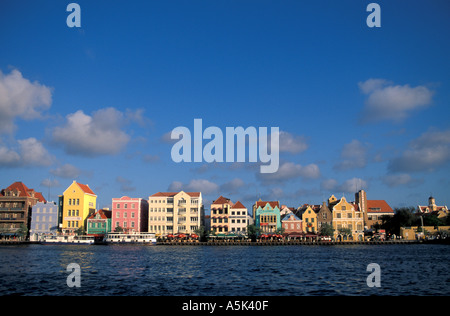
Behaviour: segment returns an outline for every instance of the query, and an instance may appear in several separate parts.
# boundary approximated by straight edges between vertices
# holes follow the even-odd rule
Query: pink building
[[[148,232],[148,201],[144,199],[140,198],[131,198],[127,196],[124,196],[120,198],[112,198],[112,231],[115,231],[116,227],[121,227],[123,231],[128,233],[133,232]]]

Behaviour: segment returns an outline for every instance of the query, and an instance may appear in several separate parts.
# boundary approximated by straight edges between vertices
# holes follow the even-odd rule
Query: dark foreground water
[[[95,245],[42,245],[0,246],[0,295],[99,295],[202,296],[289,296],[312,295],[450,295],[450,276],[449,272],[450,246],[413,244],[415,245],[361,245],[339,246],[162,246],[120,245],[99,246]],[[369,263],[377,263],[381,270],[380,287],[368,287],[366,280],[370,273],[366,270]],[[80,287],[69,287],[66,281],[71,272],[66,270],[71,262],[80,265]]]

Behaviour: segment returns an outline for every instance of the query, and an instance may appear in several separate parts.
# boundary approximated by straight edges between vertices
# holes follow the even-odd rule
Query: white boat
[[[66,235],[54,235],[50,236],[45,236],[42,242],[44,244],[94,244],[95,239],[94,236],[80,235],[82,236]]]
[[[156,238],[155,233],[109,233],[104,237],[104,242],[109,243],[135,243],[152,244],[156,244]]]

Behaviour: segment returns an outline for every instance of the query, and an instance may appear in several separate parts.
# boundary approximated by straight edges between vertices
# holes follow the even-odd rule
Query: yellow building
[[[338,200],[332,195],[329,200],[329,207],[332,212],[332,225],[334,229],[334,238],[337,240],[364,240],[364,220],[362,211],[359,209],[358,205],[350,203],[346,201],[345,196]]]
[[[318,233],[317,222],[317,214],[310,205],[304,205],[301,210],[301,218],[303,222],[303,228],[304,232]],[[300,217],[299,215],[297,212],[297,216]]]
[[[62,201],[62,232],[68,234],[74,233],[78,229],[86,227],[86,219],[91,215],[95,213],[97,195],[90,189],[88,185],[83,184],[73,181],[73,183],[64,191]]]

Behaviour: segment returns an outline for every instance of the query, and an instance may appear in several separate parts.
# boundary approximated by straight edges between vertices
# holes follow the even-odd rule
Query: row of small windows
[[[128,208],[128,204],[126,203],[124,203],[123,206],[123,208],[127,209]],[[122,208],[120,205],[120,203],[117,203],[116,206],[116,208]],[[131,204],[131,208],[133,209],[135,208],[135,204],[133,204],[135,203]]]
[[[78,198],[76,199],[68,199],[68,205],[79,205],[79,201],[80,202]]]

